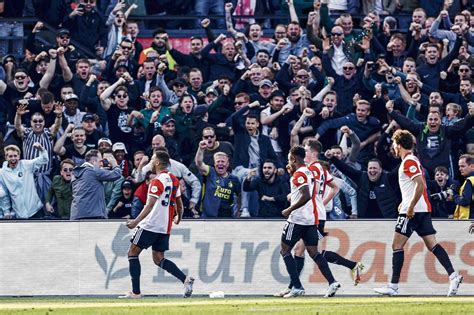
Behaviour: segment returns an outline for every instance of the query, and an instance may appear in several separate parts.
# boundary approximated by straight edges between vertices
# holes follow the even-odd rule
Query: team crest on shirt
[[[155,186],[152,186],[151,191],[152,193],[156,193],[158,190],[159,189]]]
[[[411,173],[415,173],[417,171],[417,167],[413,165],[414,166],[410,166],[409,169],[409,170]]]
[[[233,188],[233,183],[231,182],[229,182],[228,186],[229,188]]]
[[[297,181],[299,184],[303,184],[304,182],[304,178],[302,177],[298,177]]]

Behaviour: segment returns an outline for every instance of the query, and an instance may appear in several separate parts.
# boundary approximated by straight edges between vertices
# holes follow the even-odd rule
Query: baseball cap
[[[161,120],[161,125],[168,124],[166,123],[173,122],[174,124],[175,120],[172,116],[168,115],[164,116]]]
[[[127,151],[124,143],[120,142],[116,142],[112,147],[112,151],[114,152],[118,150],[123,150],[126,154],[127,152]]]
[[[61,36],[66,35],[70,36],[70,33],[68,29],[63,28],[59,30],[58,33],[58,37]]]
[[[267,79],[262,80],[259,84],[259,87],[266,86],[272,87],[273,85],[271,81]]]
[[[182,78],[175,78],[177,79],[173,80],[171,86],[173,86],[179,84],[186,86],[187,86],[187,82]]]
[[[206,114],[207,110],[207,106],[205,105],[199,105],[195,107],[194,111],[194,115],[197,116],[204,116]]]
[[[133,189],[134,187],[133,183],[129,180],[125,180],[124,182],[123,180],[121,187],[122,189],[127,187]]]
[[[210,86],[206,89],[206,93],[204,94],[208,95],[210,93],[215,94],[213,95],[218,96],[218,93],[216,89],[211,86]]]
[[[77,101],[79,100],[77,95],[72,93],[71,94],[67,94],[64,98],[65,101],[73,100],[77,100]]]
[[[103,142],[105,142],[109,144],[111,147],[112,145],[112,141],[108,138],[104,138],[106,137],[102,138],[98,140],[98,145],[99,145]]]
[[[280,90],[276,90],[275,92],[274,90],[270,96],[270,99],[273,99],[275,97],[281,97],[285,98],[286,97],[284,92]]]
[[[83,116],[82,121],[83,122],[84,122],[88,120],[92,120],[95,121],[95,117],[94,115],[90,113],[87,113]]]

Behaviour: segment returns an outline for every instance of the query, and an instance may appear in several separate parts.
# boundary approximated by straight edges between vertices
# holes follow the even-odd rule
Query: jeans
[[[217,15],[224,15],[224,0],[196,0],[195,7],[195,14],[204,18],[208,16]],[[217,28],[221,29],[225,29],[225,24],[223,19],[216,20]],[[200,28],[200,21],[197,21],[197,27]]]
[[[251,170],[250,168],[245,168],[242,166],[238,166],[233,170],[232,174],[238,177],[239,181],[242,185],[241,196],[241,210],[247,207],[252,217],[258,216],[259,204],[259,196],[257,191],[249,192],[243,190],[243,182],[245,178]]]
[[[0,56],[3,56],[9,53],[9,41],[12,41],[12,47],[11,51],[16,57],[23,56],[24,52],[23,51],[23,38],[19,39],[0,39]],[[5,37],[13,36],[14,37],[23,37],[24,33],[23,24],[15,22],[0,22],[0,38]]]

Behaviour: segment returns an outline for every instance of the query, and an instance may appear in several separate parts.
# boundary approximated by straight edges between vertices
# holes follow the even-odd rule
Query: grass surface
[[[269,298],[244,298],[240,297],[221,299],[197,298],[186,299],[176,298],[156,298],[151,297],[138,300],[120,300],[113,298],[0,298],[0,314],[65,314],[69,315],[98,314],[216,314],[253,314],[258,313],[273,314],[394,314],[474,314],[474,297],[456,297],[452,298],[434,297],[394,297],[390,298],[378,297],[339,297],[328,299],[324,299],[320,297],[302,297],[293,299]]]

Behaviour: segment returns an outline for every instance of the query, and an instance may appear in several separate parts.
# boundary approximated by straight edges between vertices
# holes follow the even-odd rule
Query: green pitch
[[[375,297],[344,297],[325,299],[318,297],[304,297],[292,299],[270,298],[243,298],[239,297],[224,299],[192,298],[187,300],[175,298],[155,298],[151,297],[139,300],[121,300],[109,298],[11,298],[0,299],[0,314],[48,314],[52,315],[61,314],[69,315],[110,314],[199,314],[292,314],[385,314],[395,314],[400,315],[407,314],[474,314],[474,297],[456,297],[452,298],[436,297],[401,297],[385,298],[373,296]]]

